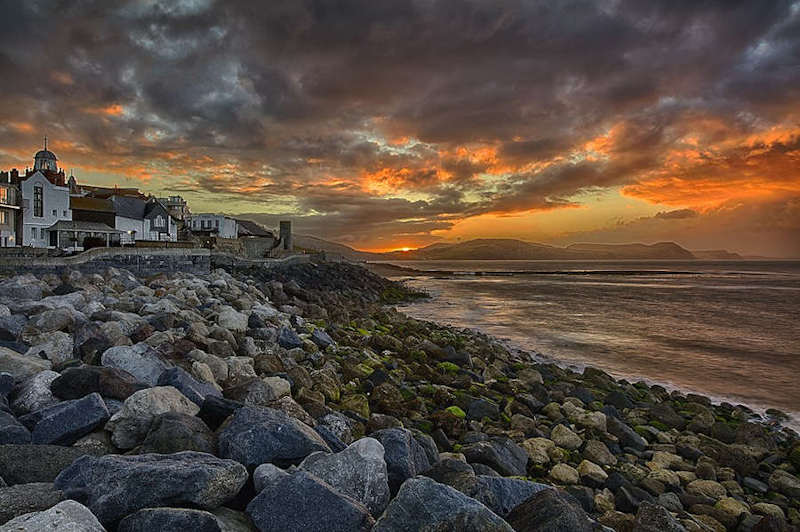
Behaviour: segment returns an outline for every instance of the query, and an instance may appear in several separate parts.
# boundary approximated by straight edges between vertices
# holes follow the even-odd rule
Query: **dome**
[[[48,150],[40,150],[40,151],[36,153],[34,158],[37,159],[42,159],[57,160],[57,158],[54,153]]]

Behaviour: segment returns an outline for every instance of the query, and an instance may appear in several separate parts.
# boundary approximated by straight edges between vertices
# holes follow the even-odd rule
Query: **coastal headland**
[[[286,530],[721,531],[794,530],[800,523],[800,437],[782,424],[780,412],[763,418],[744,405],[716,404],[704,396],[671,392],[660,386],[616,379],[590,366],[580,373],[534,359],[478,332],[413,319],[395,310],[392,305],[426,296],[354,264],[307,260],[267,268],[256,264],[198,272],[132,272],[124,268],[65,266],[49,272],[6,274],[0,284],[0,531],[53,529],[98,530]]]

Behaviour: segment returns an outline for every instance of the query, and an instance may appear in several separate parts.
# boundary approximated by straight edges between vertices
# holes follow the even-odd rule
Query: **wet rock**
[[[572,450],[578,449],[582,445],[583,441],[576,433],[564,425],[559,424],[555,426],[551,432],[550,438],[556,445],[565,449]]]
[[[667,509],[659,505],[643,502],[639,507],[633,529],[634,532],[686,532],[686,529],[671,515]]]
[[[101,365],[108,367],[113,367],[125,371],[133,376],[138,380],[152,386],[156,386],[160,375],[169,367],[146,343],[140,343],[132,346],[123,346],[113,347],[105,351],[101,358]]]
[[[349,446],[344,450],[335,454],[315,453],[309,456],[300,464],[299,469],[308,471],[340,492],[351,497],[365,505],[373,516],[380,516],[388,503],[390,498],[387,467],[384,458],[384,448],[380,442],[372,438],[362,438]]]
[[[492,532],[510,532],[514,530],[505,521],[479,502],[450,487],[425,477],[416,477],[405,481],[399,491],[375,526],[374,532],[397,532],[411,530],[427,530],[448,531],[477,530]]]
[[[118,532],[143,532],[166,531],[170,530],[192,532],[221,532],[221,528],[216,518],[212,513],[200,510],[176,508],[147,508],[138,511],[122,519],[117,528]]]
[[[197,415],[201,419],[205,422],[208,427],[215,430],[230,416],[238,409],[244,406],[244,403],[221,397],[211,395],[206,397]]]
[[[110,416],[108,409],[99,394],[93,393],[81,399],[62,402],[27,415],[19,420],[24,424],[31,427],[31,443],[40,444],[71,445],[84,436],[90,433],[107,421]]]
[[[373,528],[374,521],[366,507],[357,501],[339,492],[313,475],[303,471],[298,471],[292,474],[276,474],[263,479],[263,486],[260,492],[247,506],[247,513],[261,532],[274,531],[279,532],[291,530],[320,531],[367,531]]]
[[[59,402],[51,391],[51,383],[60,376],[58,373],[50,370],[46,370],[28,378],[16,387],[12,395],[14,398],[11,404],[12,409],[19,415],[28,413],[45,408]]]
[[[495,419],[499,414],[499,408],[497,404],[484,398],[479,398],[470,402],[467,412],[467,419],[474,420],[478,420],[485,418]]]
[[[54,445],[10,444],[0,446],[0,476],[10,485],[34,482],[53,482],[57,475],[79,457],[88,453],[84,449]]]
[[[26,483],[0,488],[0,523],[4,523],[18,516],[47,509],[59,503],[63,498],[62,492],[55,488],[52,483]]]
[[[48,360],[37,357],[29,357],[12,350],[5,347],[0,347],[0,372],[5,372],[11,374],[17,383],[40,372],[51,369],[52,363]]]
[[[405,429],[384,429],[371,433],[371,437],[377,439],[384,446],[384,457],[387,467],[389,484],[391,492],[395,493],[406,480],[430,468],[430,463],[423,447],[418,443],[409,430]]]
[[[51,384],[50,388],[53,394],[62,399],[78,399],[88,394],[96,392],[105,398],[110,398],[123,401],[137,391],[147,388],[147,384],[139,381],[132,375],[122,370],[113,367],[91,366],[86,366],[67,368]]]
[[[800,479],[783,470],[777,469],[769,476],[769,487],[774,490],[787,496],[794,499],[800,499]]]
[[[210,395],[220,397],[222,396],[221,392],[211,384],[206,382],[201,382],[195,379],[183,369],[175,367],[165,370],[159,377],[157,382],[158,386],[172,386],[179,391],[198,406],[202,405],[206,397]]]
[[[0,526],[0,532],[38,532],[47,530],[69,532],[106,532],[104,528],[88,508],[72,500],[61,502],[46,510],[24,514],[13,519]]]
[[[491,467],[502,475],[507,476],[525,476],[526,472],[528,456],[525,450],[508,438],[495,438],[489,441],[483,441],[465,445],[461,451],[470,463],[480,463]]]
[[[138,450],[140,454],[152,453],[169,454],[185,451],[194,451],[212,454],[216,453],[216,444],[214,435],[201,419],[197,417],[177,412],[169,412],[156,416],[153,420],[148,433]]]
[[[173,387],[168,386],[144,389],[136,392],[126,399],[121,409],[111,417],[106,426],[106,430],[111,431],[114,444],[121,449],[130,449],[141,443],[149,431],[151,423],[155,416],[168,412],[184,413],[191,416],[197,414],[199,407]]]
[[[280,411],[269,408],[246,406],[235,411],[231,419],[222,426],[218,435],[218,446],[220,456],[238,461],[251,470],[263,463],[274,463],[278,465],[296,464],[311,453],[318,451],[330,452],[330,448],[312,428]]]
[[[594,528],[587,515],[578,502],[571,496],[560,490],[551,489],[540,491],[512,510],[506,517],[507,522],[518,532],[592,532]]]
[[[725,497],[718,501],[714,506],[714,511],[713,516],[723,524],[730,528],[734,528],[738,523],[741,517],[745,514],[751,513],[749,507],[745,504],[731,497]]]
[[[87,505],[103,524],[109,524],[140,509],[170,505],[177,506],[184,505],[207,510],[216,508],[234,497],[244,485],[248,476],[244,467],[237,462],[217,458],[209,454],[193,452],[183,452],[170,455],[149,454],[134,456],[109,455],[101,457],[84,456],[76,461],[59,475],[55,482],[56,488],[64,491],[65,497],[72,498]]]
[[[11,413],[0,410],[0,444],[23,444],[30,443],[31,439],[30,431],[15,418]]]

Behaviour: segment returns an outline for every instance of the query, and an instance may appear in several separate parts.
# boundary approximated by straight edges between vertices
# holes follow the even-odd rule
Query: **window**
[[[63,216],[66,217],[68,216],[68,212],[67,210],[63,210]]]
[[[159,214],[155,218],[153,222],[153,226],[159,228],[165,227],[164,226],[164,220],[163,216]]]
[[[8,204],[8,189],[4,188],[0,188],[0,203],[7,204]]]
[[[219,219],[215,220],[215,225],[216,229],[219,229],[219,220],[217,220]]]
[[[53,209],[52,212],[52,214],[54,217],[57,216],[57,211],[58,213],[57,209]]]
[[[36,217],[43,217],[43,190],[42,186],[38,185],[34,187],[34,193],[33,204],[34,202],[33,215]]]
[[[37,229],[38,228],[35,227],[31,228],[32,239],[37,239]]]
[[[4,210],[0,212],[0,225],[6,225],[8,222],[8,212]]]

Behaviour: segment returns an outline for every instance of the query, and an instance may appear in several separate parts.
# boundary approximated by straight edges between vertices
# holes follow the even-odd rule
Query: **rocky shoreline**
[[[485,335],[408,318],[389,306],[421,295],[349,263],[320,263],[231,273],[219,269],[209,275],[165,274],[140,279],[123,270],[109,269],[103,275],[66,271],[59,275],[20,275],[0,281],[0,530],[184,530],[212,531],[321,530],[714,531],[795,530],[800,523],[800,440],[796,433],[739,405],[713,404],[708,398],[615,379],[592,367],[578,373],[547,363],[538,363]]]

